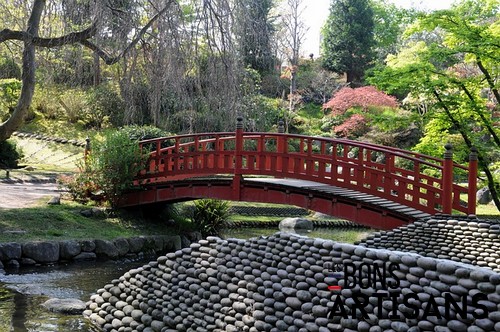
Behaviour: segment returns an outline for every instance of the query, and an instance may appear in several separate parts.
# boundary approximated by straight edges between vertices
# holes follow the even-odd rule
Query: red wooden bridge
[[[429,215],[455,213],[474,214],[477,173],[477,153],[473,150],[468,168],[453,163],[451,145],[446,145],[444,160],[399,149],[350,140],[277,133],[243,132],[243,118],[238,118],[236,132],[208,133],[185,135],[148,140],[140,142],[141,148],[151,152],[147,166],[135,179],[142,189],[123,195],[120,206],[131,206],[209,198],[238,201],[265,202],[295,205],[380,229],[390,229]],[[460,179],[466,184],[454,183],[454,179]]]

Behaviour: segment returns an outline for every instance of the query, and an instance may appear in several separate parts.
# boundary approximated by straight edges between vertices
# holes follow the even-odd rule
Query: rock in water
[[[77,299],[64,299],[52,298],[43,303],[43,305],[48,311],[59,313],[71,315],[77,315],[82,314],[86,307],[85,302]]]
[[[304,218],[286,218],[281,221],[279,225],[279,229],[294,229],[307,230],[311,230],[313,229],[313,225],[312,221]]]

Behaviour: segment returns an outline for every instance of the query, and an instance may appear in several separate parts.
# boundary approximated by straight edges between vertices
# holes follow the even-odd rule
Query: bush
[[[0,79],[0,122],[6,121],[11,112],[13,112],[19,97],[22,85],[22,82],[16,79]]]
[[[131,125],[129,126],[125,126],[122,128],[120,130],[128,135],[130,139],[139,141],[163,137],[171,136],[170,133],[162,129],[158,128],[154,126],[147,125],[143,126],[135,125]]]
[[[0,142],[0,168],[16,168],[18,165],[18,159],[22,158],[22,154],[17,148],[15,142],[6,140]]]
[[[110,124],[115,126],[119,126],[123,125],[123,115],[125,107],[125,104],[120,95],[113,86],[103,84],[89,91],[87,107],[84,111],[84,114],[82,120],[83,125],[88,128],[96,128],[98,129],[107,127]]]
[[[218,235],[220,231],[230,214],[229,209],[229,202],[213,199],[202,199],[195,201],[195,204],[191,219],[203,236]]]
[[[21,78],[21,70],[19,65],[17,65],[13,58],[0,58],[0,79],[16,79],[20,80]]]
[[[81,166],[81,171],[74,179],[69,179],[66,184],[68,188],[72,193],[73,197],[80,199],[88,197],[98,200],[104,199],[112,205],[115,205],[120,196],[127,190],[134,188],[133,180],[139,171],[145,167],[145,163],[148,154],[142,153],[136,140],[130,140],[129,136],[125,132],[119,131],[110,131],[105,133],[103,141],[93,141],[92,149],[87,159],[85,164]]]

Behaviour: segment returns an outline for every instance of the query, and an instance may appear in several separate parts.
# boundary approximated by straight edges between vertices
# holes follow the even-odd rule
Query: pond
[[[11,331],[15,332],[34,331],[40,332],[97,331],[81,316],[74,316],[62,315],[49,312],[41,306],[48,298],[75,298],[85,301],[98,289],[109,283],[131,269],[145,264],[150,260],[136,261],[106,261],[86,262],[64,265],[20,269],[16,271],[7,271],[7,275],[0,275],[0,331],[4,332]]]
[[[40,305],[50,298],[75,298],[85,301],[98,289],[116,279],[129,270],[144,265],[155,257],[150,258],[138,261],[108,261],[86,262],[63,265],[27,268],[9,271],[4,275],[0,275],[0,332],[23,332],[27,331],[46,332],[65,332],[72,331],[93,332],[97,331],[81,316],[70,316],[57,314],[49,312]],[[313,237],[320,237],[342,242],[353,242],[360,239],[370,232],[365,228],[357,229],[322,228],[301,234]],[[279,229],[240,228],[225,231],[221,236],[247,239],[252,237],[272,235]]]

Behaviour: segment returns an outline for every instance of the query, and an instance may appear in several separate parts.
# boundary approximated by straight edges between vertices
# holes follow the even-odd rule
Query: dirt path
[[[55,183],[32,183],[28,182],[20,183],[4,183],[0,182],[0,208],[22,208],[34,206],[40,203],[44,197],[48,201],[53,196],[58,195],[62,192]]]

